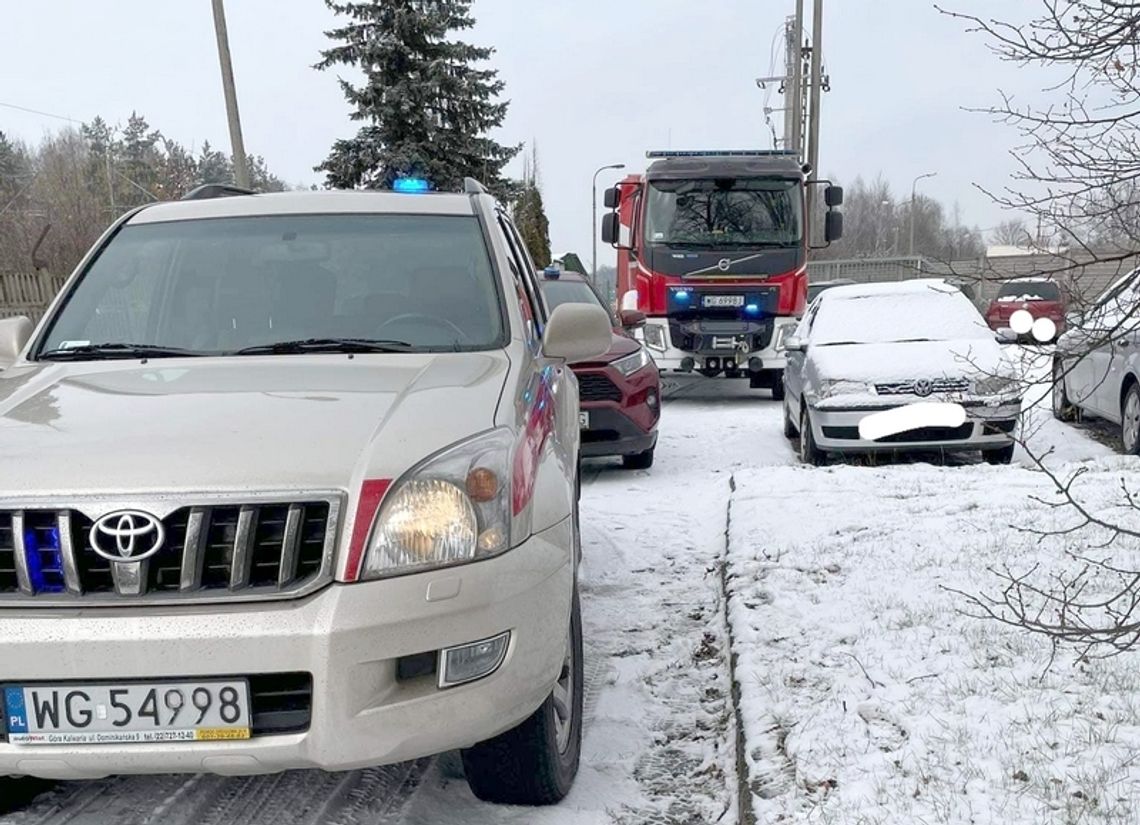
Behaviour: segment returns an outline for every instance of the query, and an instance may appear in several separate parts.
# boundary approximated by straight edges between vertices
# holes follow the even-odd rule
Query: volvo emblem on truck
[[[148,513],[131,510],[123,510],[106,514],[95,521],[89,533],[89,539],[92,549],[102,558],[116,563],[141,562],[157,554],[162,548],[165,538],[165,530],[161,521]]]
[[[720,271],[725,272],[729,271],[732,265],[732,261],[728,258],[723,258],[718,261],[717,267]]]

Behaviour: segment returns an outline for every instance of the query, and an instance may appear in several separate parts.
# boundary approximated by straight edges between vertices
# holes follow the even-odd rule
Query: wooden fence
[[[39,320],[64,283],[64,277],[41,272],[0,272],[0,318],[21,315],[29,316],[34,322]]]

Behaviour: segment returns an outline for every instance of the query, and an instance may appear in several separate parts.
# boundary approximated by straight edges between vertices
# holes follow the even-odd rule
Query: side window
[[[516,274],[518,284],[525,297],[530,316],[535,320],[537,333],[540,337],[544,327],[546,315],[543,304],[539,297],[535,276],[534,267],[513,226],[504,215],[499,215],[499,223],[512,254],[512,258],[517,269]]]

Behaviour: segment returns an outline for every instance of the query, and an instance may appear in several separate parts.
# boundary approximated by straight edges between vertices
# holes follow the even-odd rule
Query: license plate
[[[580,429],[588,429],[590,425],[590,416],[589,412],[580,411],[579,416]]]
[[[238,740],[250,739],[250,705],[248,684],[243,681],[188,682],[78,685],[7,686],[3,688],[4,707],[9,743],[17,745],[70,745]]]
[[[703,307],[742,307],[744,304],[744,297],[739,295],[707,295],[703,297]]]

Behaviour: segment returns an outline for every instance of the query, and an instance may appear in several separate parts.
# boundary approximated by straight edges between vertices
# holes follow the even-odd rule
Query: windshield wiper
[[[125,343],[100,343],[63,347],[43,352],[37,356],[38,360],[58,361],[73,360],[96,360],[150,358],[200,357],[208,353],[180,348],[145,344]]]
[[[239,355],[330,353],[389,353],[410,351],[414,346],[407,342],[391,339],[335,338],[312,338],[277,342],[270,344],[251,346],[233,351],[229,355]]]

